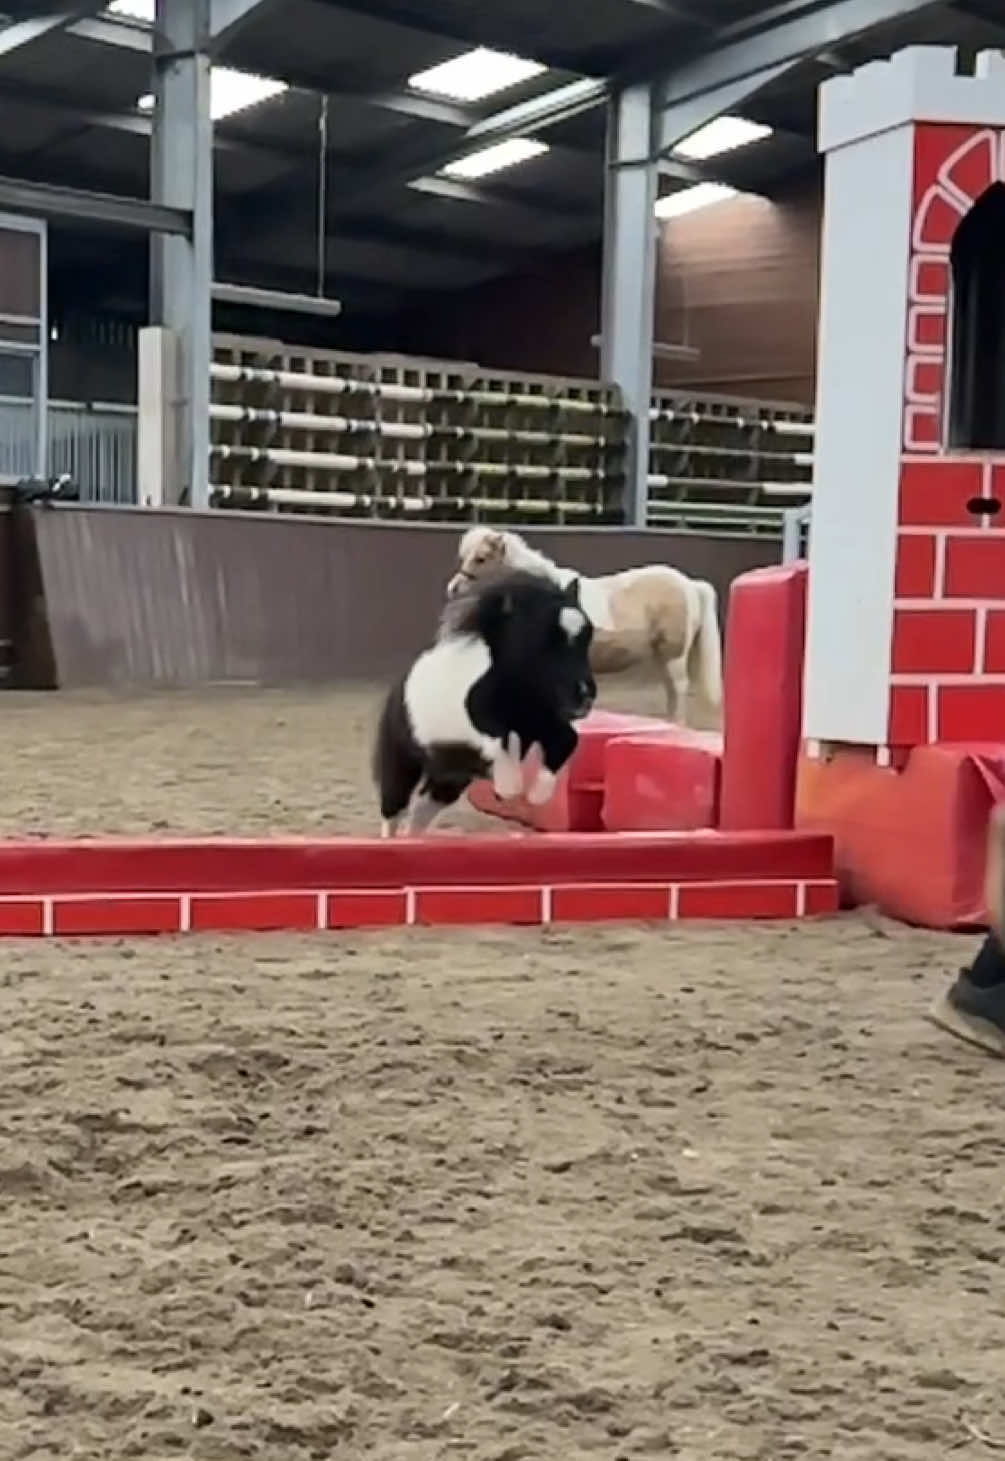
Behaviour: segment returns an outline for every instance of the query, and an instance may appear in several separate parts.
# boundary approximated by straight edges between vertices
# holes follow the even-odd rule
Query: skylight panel
[[[480,178],[544,154],[549,150],[547,144],[531,138],[512,138],[493,145],[445,165],[441,171],[447,176],[471,180]]]
[[[713,182],[705,182],[665,195],[657,200],[654,209],[655,216],[660,219],[668,219],[681,216],[741,195],[738,190],[725,184]]]
[[[223,67],[212,67],[210,75],[210,108],[212,121],[219,121],[238,112],[246,110],[287,91],[287,84],[277,80]],[[146,93],[137,100],[137,109],[147,112],[152,111],[154,104],[154,94]]]
[[[479,47],[411,76],[407,84],[411,89],[458,102],[474,102],[520,84],[545,72],[548,68],[541,64],[509,53]]]
[[[115,16],[133,19],[153,25],[155,17],[155,0],[114,0],[106,7],[106,13]]]
[[[734,116],[722,116],[705,125],[678,144],[673,150],[678,155],[691,160],[705,160],[743,147],[772,135],[773,128]]]

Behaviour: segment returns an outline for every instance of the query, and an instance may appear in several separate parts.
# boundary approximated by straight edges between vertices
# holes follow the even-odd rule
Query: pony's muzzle
[[[583,719],[592,709],[596,699],[596,686],[594,682],[583,680],[577,685],[572,710],[572,719]]]
[[[448,582],[446,589],[446,594],[448,598],[453,598],[464,589],[468,581],[467,575],[459,572],[452,577]]]

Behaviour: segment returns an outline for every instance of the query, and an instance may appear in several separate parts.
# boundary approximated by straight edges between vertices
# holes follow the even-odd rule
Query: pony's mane
[[[513,567],[535,573],[546,576],[558,583],[561,571],[556,563],[541,551],[531,547],[520,534],[507,529],[503,534],[504,540],[515,548]]]
[[[503,569],[475,581],[446,603],[441,614],[439,638],[472,635],[482,637],[486,619],[492,616],[504,597],[510,596],[518,606],[553,602],[560,608],[561,590],[553,580],[536,573],[515,569]]]

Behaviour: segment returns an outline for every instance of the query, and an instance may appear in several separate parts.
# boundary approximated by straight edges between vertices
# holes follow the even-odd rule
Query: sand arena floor
[[[924,1024],[923,1009],[974,941],[921,934],[856,916],[813,926],[642,928],[129,942],[0,944],[0,1461],[84,1458],[305,1461],[568,1461],[665,1457],[696,1461],[938,1461],[989,1457],[1005,1439],[1001,1386],[1005,1317],[1000,1068]],[[144,701],[4,697],[0,729],[9,770],[2,831],[234,831],[370,829],[365,743],[375,701],[364,691],[334,695],[163,696]]]

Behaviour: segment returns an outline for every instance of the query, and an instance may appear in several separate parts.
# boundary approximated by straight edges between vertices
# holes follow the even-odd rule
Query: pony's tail
[[[718,617],[717,595],[712,583],[696,579],[694,586],[697,598],[697,627],[688,652],[688,678],[710,708],[717,710],[721,707],[723,696],[722,667],[722,653]]]

